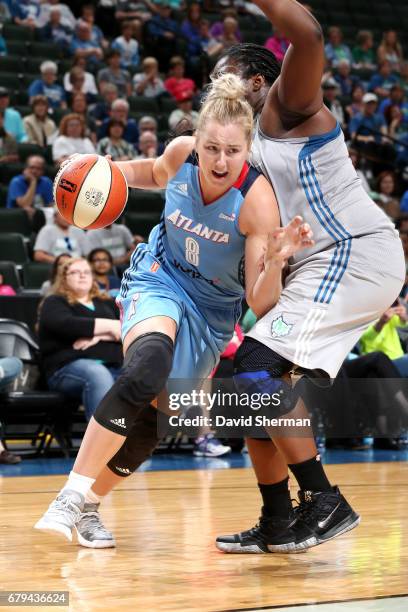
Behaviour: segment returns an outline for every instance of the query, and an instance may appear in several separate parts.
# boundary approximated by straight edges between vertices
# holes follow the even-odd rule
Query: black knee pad
[[[157,411],[154,407],[149,405],[141,410],[137,419],[123,445],[107,465],[112,472],[119,476],[125,477],[131,475],[153,452],[160,440],[158,436],[157,423]]]
[[[127,352],[122,373],[100,403],[93,416],[100,425],[118,434],[128,436],[141,410],[147,407],[159,394],[165,385],[171,370],[173,355],[173,341],[167,335],[157,332],[152,332],[138,337],[130,346]]]
[[[295,407],[298,397],[290,381],[286,381],[282,377],[291,371],[293,364],[289,361],[263,344],[247,336],[237,351],[234,361],[234,382],[238,392],[249,396],[263,394],[280,398],[279,404],[275,403],[268,408],[269,416],[277,417],[289,412]]]
[[[123,370],[118,380],[118,393],[120,398],[132,405],[143,408],[159,395],[166,383],[172,367],[174,348],[174,344],[171,338],[165,334],[158,332],[151,332],[140,336],[130,345],[126,353]]]

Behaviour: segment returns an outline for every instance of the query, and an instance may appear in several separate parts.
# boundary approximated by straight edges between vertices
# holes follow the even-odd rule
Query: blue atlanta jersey
[[[244,294],[244,256],[245,238],[239,231],[238,222],[240,209],[248,191],[260,173],[245,163],[239,177],[234,185],[215,201],[209,204],[204,204],[199,180],[197,158],[193,152],[167,185],[165,208],[160,224],[152,230],[147,247],[151,253],[163,266],[168,273],[193,297],[196,302],[207,306],[224,307],[241,299]]]

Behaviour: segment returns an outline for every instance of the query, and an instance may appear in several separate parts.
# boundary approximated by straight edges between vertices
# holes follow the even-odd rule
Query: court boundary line
[[[350,603],[362,601],[373,601],[387,599],[401,598],[408,597],[408,593],[401,593],[403,594],[382,595],[371,597],[350,598],[342,600],[330,600],[315,602],[306,602],[284,605],[280,604],[276,605],[262,606],[247,608],[220,609],[211,611],[213,612],[255,612],[259,610],[272,610],[281,608],[282,609],[297,608],[303,606],[309,606],[313,605],[316,606],[342,603]]]

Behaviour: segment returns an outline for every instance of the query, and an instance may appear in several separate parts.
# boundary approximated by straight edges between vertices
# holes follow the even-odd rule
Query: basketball
[[[128,189],[126,180],[120,169],[113,163],[105,157],[94,154],[86,154],[77,157],[61,168],[54,180],[54,200],[60,213],[68,223],[82,229],[101,229],[113,223],[122,213],[127,203]]]

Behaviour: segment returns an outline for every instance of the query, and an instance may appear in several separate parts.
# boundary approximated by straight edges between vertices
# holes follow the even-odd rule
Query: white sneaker
[[[78,492],[68,489],[64,489],[50,505],[46,512],[35,525],[34,528],[44,531],[52,532],[63,535],[70,541],[72,541],[72,531],[75,525],[80,519],[85,501],[84,496]]]
[[[193,452],[194,456],[203,457],[219,457],[226,454],[230,453],[232,449],[228,446],[225,446],[211,433],[199,438],[195,442],[195,447]]]
[[[116,546],[116,543],[112,534],[105,527],[102,522],[100,515],[98,511],[99,503],[85,503],[79,522],[75,524],[75,527],[78,539],[78,543],[82,546],[89,548],[111,548]]]

